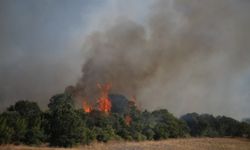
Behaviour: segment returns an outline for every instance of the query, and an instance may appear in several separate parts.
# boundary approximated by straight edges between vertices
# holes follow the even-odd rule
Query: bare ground
[[[40,147],[18,146],[10,145],[0,146],[0,150],[250,150],[250,140],[237,138],[189,138],[187,139],[172,139],[161,141],[156,141],[134,142],[110,142],[105,144],[103,143],[94,143],[89,146],[81,146],[73,148],[56,148]]]

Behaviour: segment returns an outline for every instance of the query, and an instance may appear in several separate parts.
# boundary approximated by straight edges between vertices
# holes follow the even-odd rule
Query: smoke
[[[25,99],[38,102],[44,109],[48,102],[49,98],[55,94],[63,92],[66,86],[76,82],[78,77],[80,77],[82,60],[81,52],[82,44],[80,42],[85,33],[82,29],[87,27],[85,20],[88,20],[89,14],[96,7],[91,3],[86,3],[85,1],[77,0],[72,4],[71,1],[59,0],[44,0],[40,1],[26,0],[21,1],[17,0],[1,0],[0,3],[0,83],[0,109],[1,111],[18,100]]]
[[[220,1],[202,1],[197,0],[185,1],[180,0],[172,1],[162,1],[156,2],[150,6],[150,12],[146,17],[145,22],[141,22],[122,16],[113,17],[112,23],[100,31],[92,32],[84,43],[84,49],[86,53],[86,61],[82,68],[82,76],[75,87],[75,92],[83,97],[87,97],[94,100],[97,93],[96,83],[112,83],[112,93],[121,93],[129,97],[135,95],[146,109],[166,108],[178,115],[192,111],[213,113],[232,116],[238,118],[248,114],[249,98],[247,92],[249,89],[249,59],[250,53],[249,34],[249,21],[248,16],[250,3],[247,1],[230,1],[226,0]],[[248,79],[248,83],[242,83]]]
[[[46,0],[37,2],[26,0],[21,2],[2,0],[0,4],[0,91],[1,109],[20,99],[28,99],[36,101],[41,105],[46,105],[50,96],[63,91],[66,86],[77,82],[73,89],[76,95],[81,98],[85,97],[94,101],[99,90],[95,87],[97,83],[112,83],[112,93],[120,93],[130,98],[134,95],[144,108],[151,109],[166,108],[177,116],[187,112],[210,113],[218,115],[225,115],[237,118],[249,117],[250,112],[249,108],[250,104],[249,96],[250,86],[250,43],[249,26],[250,2],[246,0],[211,0],[207,1],[191,0],[154,0],[129,0],[125,1],[111,0],[103,2],[97,1],[88,2],[79,0],[69,1]]]

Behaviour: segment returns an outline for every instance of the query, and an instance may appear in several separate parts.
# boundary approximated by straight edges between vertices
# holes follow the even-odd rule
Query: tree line
[[[5,111],[0,114],[0,144],[17,144],[38,145],[46,142],[49,146],[62,147],[71,147],[80,144],[88,144],[93,141],[106,142],[110,140],[126,140],[131,141],[154,140],[160,140],[169,138],[190,137],[222,137],[226,136],[235,137],[246,137],[250,138],[250,124],[246,121],[241,122],[229,117],[221,116],[214,117],[213,115],[205,114],[190,113],[177,118],[170,113],[165,109],[156,110],[151,112],[138,110],[135,106],[131,106],[127,114],[116,112],[112,112],[108,114],[96,110],[86,113],[81,109],[76,109],[73,102],[73,98],[70,94],[64,93],[56,95],[51,98],[46,111],[41,111],[37,103],[25,100],[21,100],[12,105]],[[129,115],[129,120],[125,117]]]

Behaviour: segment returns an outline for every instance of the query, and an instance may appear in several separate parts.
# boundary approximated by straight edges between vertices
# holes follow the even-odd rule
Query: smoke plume
[[[217,115],[227,115],[238,119],[249,117],[250,111],[250,65],[250,22],[249,18],[250,10],[250,2],[246,0],[211,0],[207,1],[193,0],[128,0],[124,1],[120,0],[98,1],[100,0],[82,1],[47,0],[39,1],[25,0],[21,2],[17,0],[1,0],[0,6],[0,92],[1,110],[18,99],[27,99],[36,101],[45,106],[52,95],[62,92],[67,85],[75,85],[67,90],[72,90],[81,101],[84,97],[90,101],[95,101],[99,91],[95,84],[112,83],[111,93],[124,94],[127,98],[135,96],[143,108],[150,109],[166,108],[177,116],[187,112],[210,113]]]
[[[179,115],[189,111],[207,112],[212,113],[240,117],[246,108],[242,106],[238,103],[250,105],[244,97],[246,93],[241,90],[249,89],[246,85],[242,85],[241,76],[249,72],[250,54],[249,33],[249,20],[247,14],[250,2],[244,1],[202,1],[197,0],[187,1],[178,0],[176,1],[158,1],[151,6],[149,15],[147,16],[146,23],[141,23],[125,18],[117,17],[114,22],[105,29],[101,31],[94,32],[90,34],[84,44],[84,50],[88,51],[85,62],[82,68],[82,76],[75,88],[78,94],[93,100],[98,92],[96,85],[98,83],[112,83],[112,92],[117,93],[121,93],[129,97],[135,95],[146,109],[166,108]]]

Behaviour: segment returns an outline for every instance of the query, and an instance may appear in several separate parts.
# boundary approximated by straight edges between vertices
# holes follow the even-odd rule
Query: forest
[[[176,117],[165,109],[155,110],[151,112],[146,110],[140,110],[133,101],[129,101],[126,97],[116,94],[110,94],[109,97],[112,103],[112,108],[110,112],[103,112],[97,109],[87,112],[82,108],[78,108],[75,106],[73,96],[68,93],[54,95],[49,101],[48,108],[42,111],[36,102],[25,100],[18,100],[15,104],[8,107],[5,111],[0,114],[0,144],[16,144],[35,145],[46,144],[53,147],[71,147],[77,145],[84,145],[89,144],[93,141],[104,142],[111,140],[140,141],[147,140],[161,140],[171,138],[207,137],[239,137],[250,138],[250,129],[249,118],[241,121],[225,116],[214,116],[210,114],[187,113],[179,118]]]

